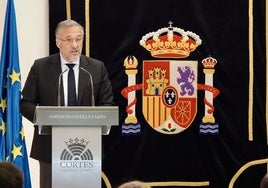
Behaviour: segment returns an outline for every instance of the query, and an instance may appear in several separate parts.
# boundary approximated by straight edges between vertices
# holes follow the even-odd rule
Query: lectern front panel
[[[75,188],[73,187],[86,188],[91,187],[97,188],[101,188],[101,127],[89,127],[77,126],[73,126],[68,126],[54,127],[52,130],[52,156],[53,160],[52,165],[52,187],[55,188],[63,187],[66,188]]]

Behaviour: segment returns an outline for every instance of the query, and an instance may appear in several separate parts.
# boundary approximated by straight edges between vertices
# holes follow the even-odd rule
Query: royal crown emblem
[[[203,63],[204,68],[209,69],[213,69],[217,63],[217,60],[216,59],[212,57],[207,57],[209,58],[206,58],[202,60],[202,65]]]
[[[202,41],[198,35],[190,31],[184,31],[183,29],[175,27],[172,26],[172,22],[169,22],[169,27],[162,28],[158,30],[155,32],[151,32],[143,36],[141,40],[140,41],[140,45],[144,47],[146,50],[150,52],[153,57],[162,58],[184,58],[189,56],[191,52],[195,50],[200,44],[201,46]]]

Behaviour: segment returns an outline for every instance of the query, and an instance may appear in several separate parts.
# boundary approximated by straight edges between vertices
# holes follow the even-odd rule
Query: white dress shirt
[[[63,84],[64,98],[64,102],[65,106],[69,105],[67,104],[68,98],[68,75],[69,69],[67,65],[65,64],[69,64],[71,63],[66,61],[62,58],[62,55],[61,57],[61,66],[62,72],[66,70],[68,70],[64,73],[63,73],[62,78]],[[76,97],[78,97],[78,84],[79,68],[79,58],[78,60],[74,62],[70,62],[73,64],[75,64],[73,68],[74,72],[75,79],[76,93]]]

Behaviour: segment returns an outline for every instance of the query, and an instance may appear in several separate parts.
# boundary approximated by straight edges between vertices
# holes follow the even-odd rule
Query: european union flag
[[[3,36],[1,57],[0,66],[0,161],[8,161],[13,163],[17,165],[23,171],[24,175],[24,188],[31,188],[30,174],[29,169],[26,145],[25,140],[24,132],[22,124],[22,116],[20,112],[19,106],[19,102],[21,97],[21,80],[19,63],[18,44],[17,37],[16,18],[13,0],[8,0],[7,4],[4,27]]]

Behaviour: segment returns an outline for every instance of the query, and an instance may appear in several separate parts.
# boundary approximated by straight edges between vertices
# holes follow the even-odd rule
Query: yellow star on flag
[[[0,108],[2,108],[2,112],[4,112],[7,105],[6,103],[6,99],[1,99],[0,104]]]
[[[4,121],[2,120],[0,121],[2,121],[0,126],[0,130],[2,130],[2,135],[4,135],[6,131],[6,125]]]
[[[13,145],[13,150],[10,152],[12,153],[14,157],[13,156],[14,160],[15,160],[17,156],[23,156],[21,152],[21,150],[22,146],[16,147],[16,145]]]
[[[19,72],[17,73],[13,68],[12,74],[8,76],[11,78],[12,82],[13,85],[15,81],[21,82],[20,81],[20,73]]]

